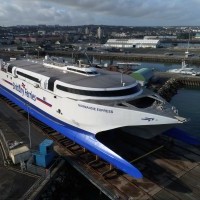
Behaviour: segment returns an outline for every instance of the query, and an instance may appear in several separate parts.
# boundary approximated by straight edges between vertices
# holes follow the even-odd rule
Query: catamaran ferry
[[[185,122],[185,118],[179,116],[175,109],[163,99],[156,94],[141,88],[138,82],[128,75],[84,65],[80,62],[77,64],[69,64],[65,62],[45,56],[45,59],[41,61],[37,60],[15,60],[8,62],[1,61],[0,72],[0,94],[5,96],[35,117],[69,138],[106,160],[118,168],[134,177],[139,178],[143,176],[138,169],[97,140],[95,136],[104,131],[119,128],[123,129],[126,134],[131,134],[148,139],[157,135],[177,124]]]

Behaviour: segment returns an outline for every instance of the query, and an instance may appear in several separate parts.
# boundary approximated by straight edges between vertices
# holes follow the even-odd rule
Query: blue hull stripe
[[[124,172],[136,178],[142,178],[142,174],[138,169],[121,157],[101,143],[95,138],[94,134],[65,123],[58,119],[53,117],[47,113],[41,110],[37,107],[32,104],[14,93],[6,88],[4,86],[0,85],[0,94],[1,94],[9,99],[13,102],[36,118],[54,129],[67,137],[72,140],[99,156],[113,165]]]

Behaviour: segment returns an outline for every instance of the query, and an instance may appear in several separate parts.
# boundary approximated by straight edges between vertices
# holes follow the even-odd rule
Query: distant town
[[[21,25],[9,27],[0,27],[0,47],[1,51],[10,51],[14,50],[36,55],[45,51],[72,51],[74,50],[79,51],[83,50],[101,52],[104,50],[112,52],[121,52],[130,53],[133,49],[150,48],[152,49],[170,47],[176,47],[179,43],[183,43],[187,44],[189,40],[192,43],[200,44],[200,27],[191,27],[187,26],[183,27],[178,26],[176,27],[136,27],[95,25],[73,26],[47,25],[41,24],[36,26],[28,25]]]

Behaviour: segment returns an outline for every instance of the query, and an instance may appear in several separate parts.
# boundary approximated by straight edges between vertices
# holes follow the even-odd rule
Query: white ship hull
[[[55,118],[56,118],[65,123],[83,130],[96,134],[96,133],[112,129],[123,127],[139,127],[148,126],[148,129],[145,130],[148,132],[151,124],[153,129],[156,125],[171,124],[176,124],[178,120],[172,118],[144,112],[131,110],[122,108],[118,108],[89,103],[82,101],[73,100],[68,98],[63,98],[55,95],[40,88],[37,88],[30,84],[24,81],[17,78],[7,78],[7,74],[1,71],[0,76],[0,85],[26,101],[27,103],[27,107],[31,107],[34,106]],[[32,94],[33,98],[26,94]],[[141,134],[138,131],[135,135]],[[131,130],[130,128],[126,130]]]

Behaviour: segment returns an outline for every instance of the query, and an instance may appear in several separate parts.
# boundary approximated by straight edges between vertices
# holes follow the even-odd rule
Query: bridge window
[[[146,108],[152,106],[152,105],[156,100],[150,97],[141,97],[143,98],[139,98],[131,101],[126,102],[136,107],[141,108]]]
[[[140,91],[140,87],[137,85],[131,88],[119,90],[111,91],[97,91],[81,90],[67,87],[60,85],[56,85],[57,89],[67,92],[80,95],[88,96],[105,97],[109,97],[124,96],[131,95]]]

